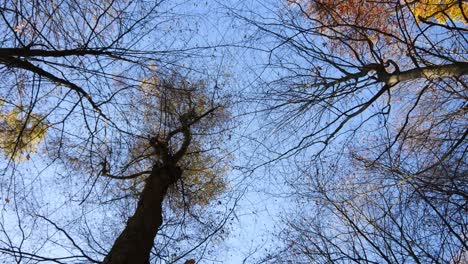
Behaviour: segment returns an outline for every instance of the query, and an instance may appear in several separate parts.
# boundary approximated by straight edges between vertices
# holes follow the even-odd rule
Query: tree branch
[[[23,69],[35,73],[39,75],[47,78],[53,82],[57,83],[57,84],[65,86],[73,90],[83,97],[91,104],[92,108],[107,120],[109,120],[104,114],[101,110],[96,102],[94,102],[90,95],[87,92],[77,85],[69,81],[56,76],[53,74],[27,61],[16,58],[9,56],[5,57],[0,57],[0,63],[8,66]]]
[[[124,180],[136,178],[143,175],[147,174],[151,174],[151,171],[142,171],[137,173],[125,176],[116,176],[108,174],[102,176],[108,177],[112,179]]]
[[[399,82],[401,82],[423,78],[430,79],[449,77],[458,77],[463,75],[468,74],[468,63],[464,62],[457,62],[457,63],[442,65],[417,68],[406,71],[393,73],[394,74],[387,74],[379,75],[379,79],[389,85],[393,85]]]
[[[96,55],[113,55],[111,52],[105,51],[102,49],[86,49],[80,48],[76,49],[54,50],[34,49],[30,49],[28,46],[23,48],[0,48],[0,57],[6,58],[14,56],[25,57],[60,57],[73,56]]]

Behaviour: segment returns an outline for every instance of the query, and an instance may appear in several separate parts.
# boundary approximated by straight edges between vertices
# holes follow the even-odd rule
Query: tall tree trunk
[[[135,212],[133,216],[129,219],[125,228],[114,243],[109,253],[102,263],[109,264],[144,264],[149,263],[150,252],[157,232],[162,223],[162,203],[169,187],[175,183],[181,176],[182,172],[180,168],[174,165],[169,165],[162,167],[153,167],[151,174],[146,181]]]

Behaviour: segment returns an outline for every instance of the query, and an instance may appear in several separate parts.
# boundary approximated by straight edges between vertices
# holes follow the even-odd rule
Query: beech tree
[[[138,203],[135,213],[129,219],[125,228],[114,243],[103,263],[148,263],[155,236],[163,221],[162,208],[163,201],[169,190],[180,180],[194,178],[195,183],[187,186],[188,192],[193,193],[197,196],[204,196],[203,200],[194,201],[206,203],[224,188],[225,184],[222,179],[222,169],[218,168],[220,163],[209,163],[206,154],[202,154],[205,150],[201,148],[194,134],[206,134],[222,120],[220,114],[221,106],[203,105],[209,103],[208,99],[196,94],[200,88],[195,85],[191,86],[184,80],[177,79],[165,80],[150,83],[144,90],[150,89],[149,93],[155,93],[158,100],[153,102],[148,105],[149,116],[144,125],[148,127],[150,138],[136,144],[137,150],[132,150],[133,153],[138,152],[127,164],[139,163],[138,167],[147,167],[141,164],[149,159],[148,169],[129,175],[112,175],[109,165],[105,159],[102,163],[101,175],[114,179],[125,180],[139,178],[146,174],[141,189],[138,194]],[[196,158],[200,164],[206,163],[201,169],[193,165]],[[159,122],[153,124],[154,118]],[[156,106],[160,107],[156,110],[152,109]]]
[[[0,5],[1,22],[0,59],[0,125],[2,138],[0,147],[3,157],[0,195],[3,199],[2,220],[0,224],[1,259],[8,262],[138,263],[182,261],[199,248],[201,257],[205,254],[207,242],[222,238],[220,232],[228,219],[230,205],[214,202],[228,187],[224,177],[228,169],[224,141],[227,134],[229,116],[225,106],[227,102],[217,86],[214,90],[210,79],[199,73],[204,70],[200,64],[195,72],[190,66],[191,61],[201,57],[211,47],[195,48],[196,24],[178,13],[178,3],[171,6],[164,1],[3,1]],[[210,205],[218,205],[218,211],[206,210]],[[216,85],[222,85],[222,78],[216,78]]]
[[[468,70],[465,30],[466,22],[466,3],[461,1],[287,1],[276,16],[268,16],[263,19],[244,18],[258,29],[257,39],[265,39],[262,49],[268,51],[268,61],[263,69],[265,90],[261,98],[265,121],[264,125],[270,132],[262,141],[270,155],[269,164],[275,162],[282,164],[284,175],[276,173],[289,188],[283,188],[298,204],[283,216],[288,228],[277,233],[284,245],[271,251],[264,261],[311,263],[463,263],[466,259],[466,203],[468,187],[466,179],[466,134],[466,77]],[[290,169],[284,169],[286,161],[291,165]]]

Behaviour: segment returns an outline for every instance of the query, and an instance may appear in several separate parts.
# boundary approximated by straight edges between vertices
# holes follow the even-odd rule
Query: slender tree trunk
[[[109,253],[102,263],[109,264],[144,264],[149,263],[150,252],[157,232],[162,223],[162,203],[169,187],[175,183],[181,177],[182,171],[177,166],[171,165],[172,166],[154,167],[150,176],[146,181],[135,212],[133,216],[129,219],[125,228],[114,243]]]

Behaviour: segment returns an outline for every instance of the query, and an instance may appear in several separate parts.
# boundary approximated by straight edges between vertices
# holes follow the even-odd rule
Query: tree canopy
[[[227,189],[226,174],[229,168],[224,140],[230,130],[226,96],[212,89],[210,75],[192,73],[203,69],[187,66],[190,60],[214,49],[210,45],[200,48],[183,47],[197,36],[192,26],[172,32],[173,21],[182,21],[178,26],[187,25],[177,6],[160,1],[123,1],[4,1],[0,8],[2,16],[0,57],[2,84],[0,96],[2,136],[0,147],[5,157],[2,168],[1,195],[5,200],[0,251],[5,261],[36,262],[146,263],[151,261],[177,261],[218,236],[230,214],[228,201],[215,215],[210,207]]]
[[[262,1],[191,1],[65,0],[61,1],[9,0],[0,3],[0,165],[0,259],[8,263],[217,263],[224,262],[265,263],[464,263],[468,260],[467,231],[468,166],[467,161],[467,77],[468,71],[466,30],[468,2],[444,0],[388,1],[270,0]],[[236,243],[242,254],[227,248],[247,230],[247,239]],[[252,230],[262,224],[265,230]]]
[[[297,208],[285,214],[299,214],[294,220],[286,217],[284,222],[289,228],[277,234],[285,244],[267,256],[264,260],[324,263],[461,263],[466,260],[466,183],[466,76],[468,69],[465,56],[467,47],[464,35],[466,20],[466,3],[459,1],[289,1],[286,11],[269,21],[250,20],[266,37],[277,41],[276,48],[270,50],[269,67],[275,68],[279,77],[267,82],[263,99],[267,105],[264,109],[269,115],[268,124],[289,129],[286,133],[279,129],[276,137],[282,137],[289,144],[277,145],[278,140],[271,141],[274,160],[290,160],[290,172],[302,175],[294,180],[285,179],[290,188],[289,193],[297,199]]]

